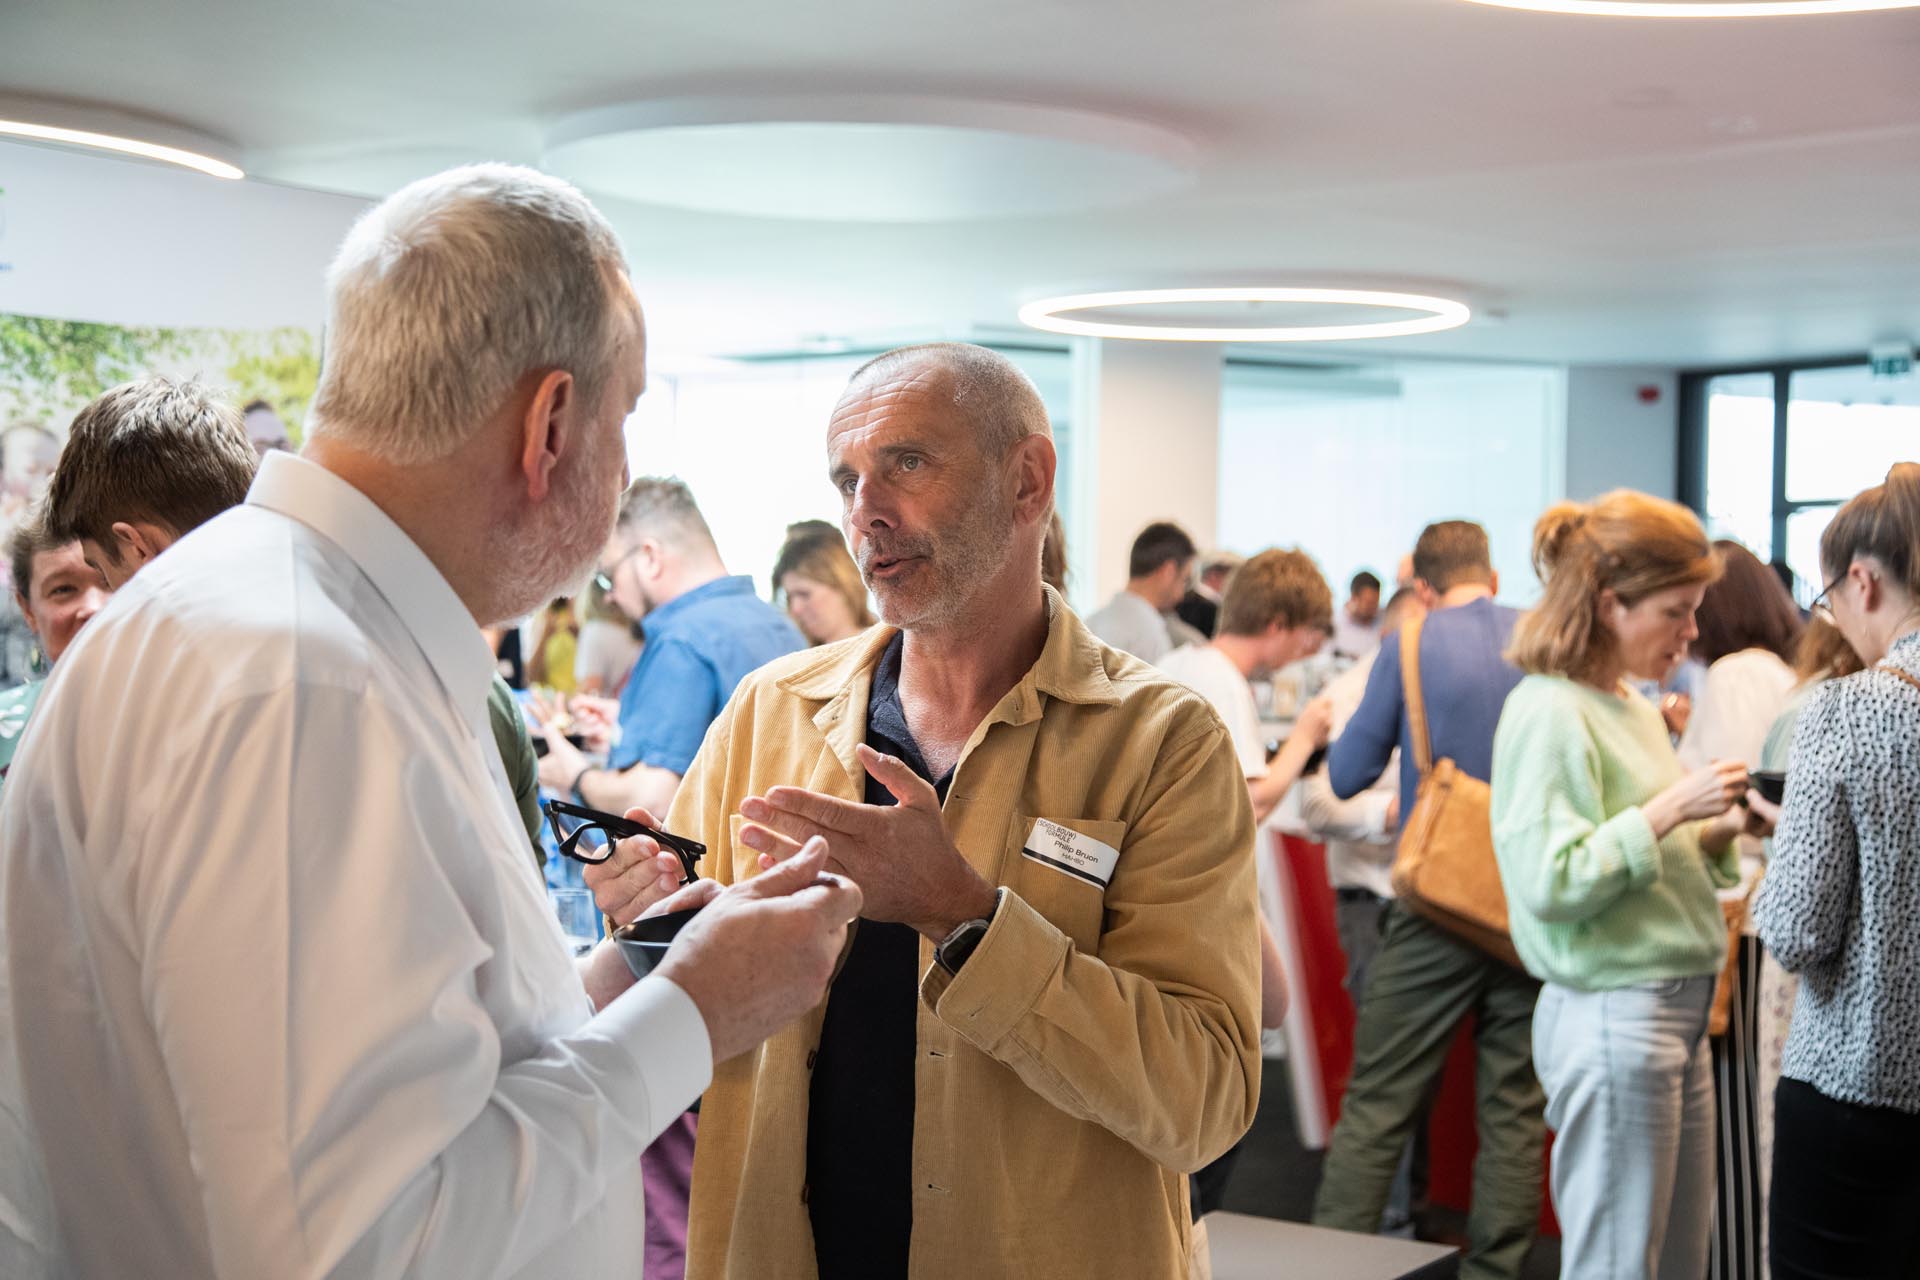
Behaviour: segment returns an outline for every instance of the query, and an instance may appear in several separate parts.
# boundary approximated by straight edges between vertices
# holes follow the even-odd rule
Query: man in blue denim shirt
[[[641,478],[629,488],[599,566],[608,594],[630,617],[639,618],[646,643],[619,700],[619,736],[604,767],[592,766],[563,741],[553,742],[540,770],[543,784],[588,805],[615,813],[638,806],[664,816],[708,729],[743,676],[772,659],[805,647],[799,632],[783,614],[756,596],[748,576],[729,576],[708,527],[685,483],[675,478]]]
[[[629,617],[640,619],[646,642],[619,701],[619,736],[604,768],[591,765],[562,738],[552,738],[540,768],[542,783],[587,805],[620,814],[637,807],[662,820],[711,725],[745,674],[806,644],[787,617],[756,595],[749,576],[729,576],[709,529],[685,483],[674,477],[638,479],[628,490],[599,564],[605,592]],[[643,1154],[647,1246],[642,1280],[678,1280],[684,1270],[688,1191],[696,1124],[692,1113],[675,1122]],[[635,874],[647,875],[651,865],[642,863]]]

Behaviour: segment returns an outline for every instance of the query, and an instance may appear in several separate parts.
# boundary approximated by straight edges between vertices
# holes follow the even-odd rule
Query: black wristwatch
[[[992,921],[991,916],[964,921],[953,930],[934,948],[935,961],[951,975],[956,975],[977,947],[990,928]]]

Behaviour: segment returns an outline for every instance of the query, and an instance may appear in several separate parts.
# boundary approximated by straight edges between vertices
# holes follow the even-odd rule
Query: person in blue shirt
[[[639,619],[645,643],[618,703],[618,734],[603,766],[592,764],[561,735],[548,735],[548,751],[540,766],[541,783],[588,806],[649,821],[663,819],[709,728],[746,674],[778,657],[807,647],[789,618],[755,594],[750,577],[729,575],[710,530],[685,483],[675,477],[636,480],[623,498],[615,527],[603,551],[597,576],[602,589],[629,617]],[[647,1224],[643,1280],[677,1280],[682,1275],[696,1117],[690,1113],[668,1128],[642,1156]],[[635,870],[635,874],[678,878],[669,854]]]
[[[1457,1029],[1469,1015],[1475,1020],[1478,1149],[1461,1280],[1517,1278],[1537,1228],[1544,1164],[1544,1096],[1532,1063],[1532,1018],[1540,983],[1395,904],[1383,916],[1381,945],[1358,1013],[1353,1070],[1330,1143],[1314,1212],[1315,1224],[1360,1232],[1377,1232],[1400,1159],[1437,1085]],[[1419,640],[1418,661],[1434,759],[1449,758],[1473,778],[1490,779],[1494,732],[1507,696],[1522,674],[1503,656],[1519,612],[1494,603],[1498,585],[1484,528],[1467,521],[1444,521],[1425,528],[1413,554],[1416,587],[1430,611]],[[1401,675],[1400,635],[1385,637],[1360,706],[1326,757],[1334,794],[1347,798],[1375,784],[1397,745],[1401,750],[1401,794],[1410,810],[1419,782]]]
[[[601,558],[599,572],[607,595],[630,617],[640,619],[644,646],[618,701],[617,734],[603,766],[593,764],[556,735],[541,763],[541,784],[584,804],[618,814],[636,806],[663,818],[707,731],[744,675],[773,659],[806,647],[804,639],[786,616],[756,595],[750,577],[729,575],[708,526],[683,480],[652,477],[636,480],[623,499],[618,520]]]
[[[105,604],[111,593],[98,571],[86,563],[79,541],[64,541],[50,534],[37,512],[15,529],[8,542],[9,560],[16,603],[48,665],[55,663],[80,630]],[[37,680],[0,692],[0,781],[4,780],[45,680]]]

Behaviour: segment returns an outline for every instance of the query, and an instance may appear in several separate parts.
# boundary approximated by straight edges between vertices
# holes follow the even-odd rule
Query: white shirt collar
[[[412,635],[464,719],[483,737],[488,732],[486,699],[495,663],[472,615],[431,560],[405,532],[372,501],[350,483],[320,465],[282,450],[265,455],[246,502],[294,519],[335,542],[375,586]]]

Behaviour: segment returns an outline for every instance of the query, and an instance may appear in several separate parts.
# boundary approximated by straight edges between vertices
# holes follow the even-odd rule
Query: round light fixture
[[[103,151],[180,166],[229,181],[244,178],[244,171],[233,162],[232,149],[218,140],[176,124],[105,107],[52,99],[37,99],[0,94],[0,137]]]
[[[1364,289],[1286,287],[1231,287],[1122,290],[1047,298],[1028,303],[1019,310],[1019,320],[1033,328],[1078,336],[1156,340],[1246,343],[1362,340],[1433,333],[1465,325],[1471,318],[1470,307],[1459,301],[1435,296]],[[1222,303],[1253,310],[1263,306],[1359,307],[1420,313],[1408,318],[1327,324],[1276,324],[1164,323],[1151,320],[1073,318],[1073,313],[1123,311],[1133,308],[1149,309],[1160,315],[1179,308],[1216,308],[1209,317],[1216,320]]]
[[[1041,215],[1131,202],[1178,189],[1194,180],[1198,151],[1186,137],[1146,121],[1077,109],[934,96],[870,95],[708,96],[653,100],[592,109],[555,122],[547,136],[541,166],[590,192],[652,204],[765,218],[906,223]]]
[[[1811,15],[1892,10],[1920,6],[1920,0],[1468,0],[1468,2],[1494,7],[1575,15],[1698,19]]]

